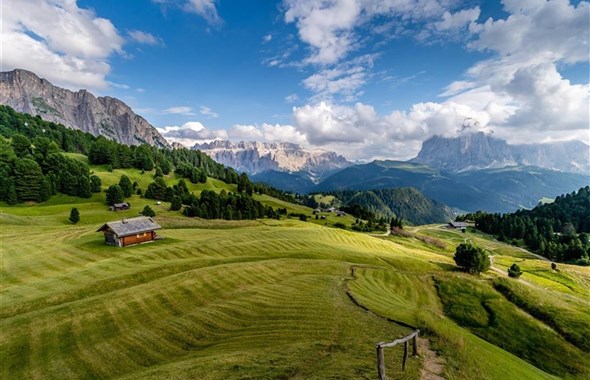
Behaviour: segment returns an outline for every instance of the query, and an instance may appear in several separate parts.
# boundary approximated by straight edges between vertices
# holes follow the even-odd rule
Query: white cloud
[[[263,37],[263,43],[267,43],[271,41],[273,37],[271,34],[268,34]]]
[[[175,106],[177,107],[172,107],[162,110],[162,114],[179,114],[187,116],[193,116],[196,114],[192,111],[192,107],[182,106]]]
[[[457,30],[468,26],[479,18],[480,14],[480,10],[479,7],[475,7],[476,8],[462,10],[455,13],[452,13],[446,10],[443,14],[442,19],[434,24],[435,29],[439,31],[448,31]]]
[[[296,94],[291,94],[285,97],[285,101],[288,103],[294,103],[299,100],[299,96]]]
[[[590,22],[590,3],[582,2],[575,5],[564,0],[542,1],[522,1],[504,0],[504,9],[511,14],[504,19],[490,19],[471,27],[476,37],[468,46],[473,49],[495,52],[497,56],[477,63],[466,72],[466,80],[455,81],[449,85],[441,96],[452,96],[449,100],[468,105],[473,109],[487,113],[490,125],[503,137],[513,142],[523,142],[539,141],[548,136],[566,138],[588,138],[590,121],[589,107],[589,84],[572,84],[559,72],[558,67],[569,64],[589,61],[588,41],[589,37],[587,27]]]
[[[308,143],[304,135],[293,126],[290,125],[270,124],[265,123],[260,126],[256,125],[234,125],[228,132],[230,139],[237,140],[271,142],[289,142],[302,145],[307,145]]]
[[[2,5],[3,13],[2,50],[3,48],[2,67],[4,71],[16,68],[28,69],[58,85],[77,90],[81,87],[93,89],[103,89],[109,86],[105,78],[110,71],[109,58],[114,53],[124,54],[122,47],[124,40],[110,20],[98,17],[92,11],[78,7],[75,0],[42,0],[36,1],[4,0]]]
[[[353,47],[355,40],[352,29],[358,22],[362,9],[358,1],[352,0],[323,1],[319,0],[285,0],[286,8],[285,19],[286,23],[296,23],[300,39],[311,46],[313,52],[306,62],[321,64],[335,64],[348,53]]]
[[[218,118],[219,116],[219,114],[215,112],[210,108],[206,106],[201,106],[200,108],[200,112],[201,114],[209,117],[210,118]]]
[[[130,86],[126,84],[122,84],[109,81],[106,82],[112,87],[114,87],[120,89],[129,89],[130,87]]]
[[[293,113],[295,128],[304,136],[310,145],[333,150],[352,159],[364,159],[387,158],[407,159],[415,156],[422,141],[434,135],[455,136],[466,120],[476,120],[484,129],[489,120],[488,115],[484,112],[474,110],[467,106],[451,102],[447,103],[417,103],[407,111],[393,111],[389,115],[379,116],[372,106],[360,103],[356,103],[353,107],[336,105],[324,102],[315,104],[294,108]]]
[[[134,41],[141,44],[154,45],[160,45],[163,43],[161,39],[156,37],[150,33],[137,30],[133,30],[128,32],[129,37]]]
[[[191,121],[179,126],[168,126],[161,128],[157,128],[160,133],[164,137],[170,142],[177,142],[187,147],[192,147],[195,143],[200,142],[209,141],[217,139],[227,139],[229,134],[224,130],[214,130],[208,129],[201,123],[197,121]]]
[[[209,24],[214,25],[219,25],[222,21],[219,16],[216,7],[215,0],[188,0],[182,8],[188,12],[195,13],[199,15],[205,19]]]
[[[437,36],[439,41],[458,38],[467,34],[471,25],[479,18],[480,11],[478,7],[456,11],[461,2],[442,0],[420,0],[416,1],[400,0],[283,0],[285,11],[284,19],[287,24],[293,23],[298,31],[299,39],[309,47],[309,53],[299,65],[311,65],[318,70],[302,83],[314,94],[310,100],[331,100],[338,94],[348,101],[356,100],[355,94],[365,85],[371,76],[372,64],[353,64],[358,58],[353,55],[361,48],[366,48],[372,45],[375,50],[383,47],[384,42],[399,36],[403,36],[426,42]],[[266,61],[278,65],[282,61]],[[372,59],[379,55],[373,54]]]
[[[503,0],[505,10],[512,14],[507,18],[495,20],[490,18],[477,28],[478,38],[468,45],[473,49],[495,51],[501,56],[513,56],[517,59],[526,59],[531,56],[544,55],[554,61],[562,61],[566,63],[586,62],[588,58],[588,43],[589,39],[588,26],[590,22],[590,2],[580,2],[576,5],[570,3],[566,0],[542,1],[544,0],[527,1]]]

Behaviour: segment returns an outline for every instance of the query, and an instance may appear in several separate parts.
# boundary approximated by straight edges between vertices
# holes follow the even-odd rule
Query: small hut
[[[130,209],[130,205],[128,202],[125,202],[121,203],[116,203],[109,207],[109,210],[112,211],[119,211],[128,210]]]
[[[135,217],[137,218],[124,219],[120,221],[115,221],[106,223],[97,230],[97,232],[104,232],[105,242],[108,244],[121,247],[149,242],[160,239],[155,230],[163,228],[149,217]]]

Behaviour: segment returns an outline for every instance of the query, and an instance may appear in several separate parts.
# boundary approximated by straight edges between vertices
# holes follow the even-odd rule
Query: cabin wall
[[[154,240],[155,236],[155,232],[151,231],[147,232],[134,235],[122,237],[121,239],[122,243],[122,246],[124,246],[141,243]]]
[[[116,246],[120,246],[119,241],[119,240],[116,236],[116,235],[109,231],[106,231],[104,232],[105,242],[108,244]]]

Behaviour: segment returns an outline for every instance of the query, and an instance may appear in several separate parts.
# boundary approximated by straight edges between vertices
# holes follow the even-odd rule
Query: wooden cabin
[[[155,230],[163,228],[155,222],[154,222],[152,218],[146,217],[135,217],[137,218],[124,219],[120,221],[115,221],[106,223],[97,230],[97,232],[104,232],[105,242],[108,244],[120,247],[150,242],[161,238],[155,233]]]
[[[117,211],[128,210],[130,209],[130,205],[128,202],[125,202],[121,203],[116,203],[109,207],[109,210],[112,211]]]
[[[469,225],[468,223],[464,222],[449,222],[448,225],[449,228],[458,229],[464,229],[468,227]]]

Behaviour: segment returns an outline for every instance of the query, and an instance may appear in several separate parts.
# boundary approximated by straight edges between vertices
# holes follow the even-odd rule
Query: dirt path
[[[445,380],[445,378],[441,376],[444,371],[444,368],[446,361],[430,348],[430,341],[426,338],[422,338],[418,337],[417,342],[418,350],[418,354],[423,360],[422,367],[420,370],[420,380]],[[346,284],[345,285],[346,293],[350,300],[357,306],[369,313],[377,317],[396,324],[412,329],[416,329],[416,327],[387,317],[384,317],[374,312],[356,300]],[[350,269],[351,278],[348,280],[355,281],[356,279],[356,269],[359,267],[353,264]]]
[[[445,360],[430,349],[430,340],[423,338],[418,338],[418,350],[419,354],[423,359],[423,365],[420,371],[420,380],[444,380],[442,374],[444,370]]]

